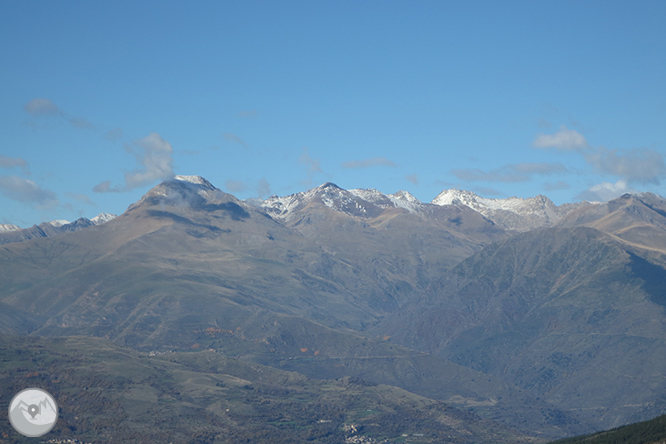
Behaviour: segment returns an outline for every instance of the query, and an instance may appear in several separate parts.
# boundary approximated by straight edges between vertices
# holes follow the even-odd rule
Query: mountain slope
[[[155,187],[122,215],[100,226],[54,237],[6,245],[0,248],[0,275],[4,284],[0,289],[0,302],[11,308],[14,322],[8,331],[47,336],[80,335],[105,337],[120,345],[141,350],[186,350],[206,347],[247,361],[295,371],[313,378],[363,377],[376,383],[390,384],[476,411],[533,433],[551,437],[585,430],[574,419],[502,381],[444,360],[394,345],[388,338],[369,339],[360,334],[410,298],[421,296],[431,278],[444,272],[448,255],[481,248],[473,227],[478,227],[479,236],[505,236],[473,210],[428,206],[422,214],[413,214],[403,209],[390,208],[367,220],[313,204],[302,217],[325,217],[322,224],[290,226],[259,209],[222,192],[201,178],[177,178]],[[424,235],[440,229],[442,240],[429,239]],[[460,226],[470,226],[469,234],[453,230]],[[404,247],[420,235],[406,255]]]
[[[462,262],[449,277],[434,284],[432,296],[409,305],[385,320],[378,332],[392,336],[399,343],[446,357],[458,363],[502,378],[600,428],[606,428],[659,414],[664,407],[666,360],[666,327],[664,282],[666,278],[666,270],[648,261],[601,232],[587,228],[570,229],[544,229],[518,235],[489,247]]]
[[[576,444],[580,443],[589,444],[663,444],[666,440],[666,414],[656,418],[646,421],[620,427],[615,429],[584,436],[577,437],[559,440],[551,444]]]
[[[637,195],[626,194],[605,204],[590,206],[583,206],[569,213],[557,225],[566,227],[577,226],[586,226],[598,229],[631,246],[662,254],[666,252],[666,200],[651,193],[644,193]]]
[[[81,442],[110,443],[125,442],[148,443],[161,442],[184,443],[282,443],[305,442],[322,443],[343,442],[347,439],[378,440],[382,442],[404,442],[403,435],[420,435],[422,443],[449,442],[455,443],[490,442],[528,442],[527,438],[516,434],[495,423],[391,386],[371,384],[358,378],[321,381],[310,379],[298,374],[226,357],[213,351],[175,352],[160,354],[146,354],[122,348],[101,339],[80,337],[49,339],[0,336],[0,383],[3,393],[18,393],[26,383],[47,389],[59,403],[60,418],[47,439],[77,439]],[[8,421],[1,421],[0,434],[2,442],[32,442],[13,431]]]
[[[179,176],[152,189],[122,215],[106,223],[69,233],[0,246],[0,330],[7,334],[40,336],[97,336],[140,351],[208,350],[248,363],[297,372],[313,380],[358,377],[374,383],[390,385],[470,411],[534,436],[549,438],[572,435],[651,416],[660,411],[663,334],[663,271],[659,255],[592,228],[557,228],[510,235],[480,213],[464,205],[427,205],[402,192],[387,196],[374,190],[345,190],[328,183],[307,192],[261,202],[242,202],[197,176]],[[614,390],[602,390],[599,383],[612,380]]]
[[[343,190],[331,182],[304,193],[298,193],[290,196],[268,198],[261,205],[271,216],[310,239],[335,256],[362,269],[372,265],[358,258],[371,252],[374,263],[381,262],[376,268],[367,270],[365,274],[375,274],[387,268],[404,276],[405,284],[398,291],[405,293],[405,285],[422,287],[432,278],[492,242],[506,237],[504,231],[475,211],[467,207],[441,206],[421,203],[407,192],[401,192],[391,195],[385,195],[375,190]],[[395,270],[401,262],[404,268]],[[387,275],[380,279],[390,279]]]

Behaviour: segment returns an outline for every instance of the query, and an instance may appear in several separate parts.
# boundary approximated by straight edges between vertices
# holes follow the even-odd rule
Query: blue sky
[[[331,180],[344,188],[375,188],[388,194],[404,188],[426,203],[446,188],[470,189],[485,197],[548,195],[557,204],[580,200],[605,200],[629,191],[664,193],[666,136],[666,1],[567,1],[174,1],[6,1],[0,5],[0,222],[27,226],[47,220],[92,217],[101,212],[121,213],[155,184],[175,174],[196,174],[208,178],[214,185],[243,199],[295,193]]]

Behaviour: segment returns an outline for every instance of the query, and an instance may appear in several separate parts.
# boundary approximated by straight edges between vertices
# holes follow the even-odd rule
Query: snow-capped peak
[[[64,220],[54,220],[47,223],[50,224],[50,225],[57,228],[71,223],[70,221]]]
[[[503,228],[507,229],[524,230],[535,228],[541,226],[550,226],[562,218],[566,210],[558,208],[550,199],[542,195],[529,198],[512,197],[503,199],[484,198],[470,191],[454,189],[449,189],[441,192],[431,203],[438,205],[464,205],[477,211]]]
[[[206,187],[206,188],[215,189],[215,188],[209,181],[202,177],[197,175],[175,175],[174,179],[179,181],[186,182],[198,185],[202,185]]]
[[[360,217],[372,217],[388,208],[401,208],[414,213],[422,203],[408,192],[400,191],[394,194],[386,195],[375,189],[355,189],[345,190],[329,182],[307,191],[283,197],[272,196],[259,205],[273,215],[282,218],[290,218],[294,211],[306,207],[312,202],[318,202],[334,210]]]
[[[107,222],[115,218],[117,216],[116,215],[108,213],[102,213],[89,220],[95,225],[99,225]]]
[[[407,191],[401,190],[399,191],[398,192],[388,195],[407,202],[416,203],[420,203],[422,202],[410,193]]]

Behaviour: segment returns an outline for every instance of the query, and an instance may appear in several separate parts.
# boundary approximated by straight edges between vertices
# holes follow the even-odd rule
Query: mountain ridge
[[[656,378],[664,365],[661,351],[666,297],[659,289],[666,275],[664,254],[650,247],[644,236],[666,228],[666,204],[659,196],[628,196],[600,205],[583,205],[551,226],[525,231],[507,229],[465,204],[425,204],[405,193],[385,195],[375,190],[344,190],[329,182],[276,204],[278,198],[267,199],[270,205],[240,200],[197,176],[177,176],[154,187],[122,214],[106,223],[52,236],[0,246],[0,331],[5,334],[54,337],[82,335],[106,338],[120,346],[146,352],[209,350],[237,359],[324,380],[351,377],[394,386],[479,414],[541,439],[577,434],[646,417],[666,407],[658,398],[666,390]],[[614,392],[599,394],[596,365],[605,366],[603,381],[613,381]],[[630,358],[628,363],[612,358],[613,349]],[[652,392],[641,391],[641,381],[649,381]],[[624,374],[636,375],[635,379],[612,379]],[[587,395],[584,400],[569,400],[578,393]]]
[[[402,190],[391,194],[386,194],[374,189],[344,189],[330,181],[309,190],[284,196],[274,195],[264,200],[254,199],[241,200],[220,190],[202,176],[192,175],[176,175],[172,179],[164,181],[150,189],[140,200],[130,206],[128,210],[147,199],[166,196],[170,192],[185,199],[185,189],[206,199],[207,194],[225,196],[237,203],[242,202],[265,209],[271,216],[286,220],[290,218],[294,210],[300,209],[313,199],[317,199],[331,208],[358,217],[367,217],[377,213],[377,209],[367,208],[361,202],[366,202],[381,209],[394,208],[416,213],[431,205],[444,206],[464,206],[478,212],[505,230],[525,231],[536,228],[560,225],[571,226],[572,223],[582,223],[582,217],[578,216],[579,222],[574,222],[578,213],[592,214],[596,211],[601,211],[611,203],[627,196],[661,202],[663,207],[664,198],[653,193],[626,194],[608,202],[590,202],[586,201],[556,205],[546,196],[542,195],[526,198],[515,197],[501,198],[485,198],[471,191],[453,188],[442,190],[430,203],[424,203],[407,191]],[[39,227],[48,224],[55,228],[76,224],[85,225],[89,220],[94,226],[105,222],[116,216],[108,213],[102,213],[91,219],[81,218],[74,222],[62,221],[42,222]],[[4,242],[1,234],[19,230],[27,230],[11,224],[0,224],[0,243]],[[44,233],[40,238],[59,233]],[[73,231],[74,226],[62,230]]]

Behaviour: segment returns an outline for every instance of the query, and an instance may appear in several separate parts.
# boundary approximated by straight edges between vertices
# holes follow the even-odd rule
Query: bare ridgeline
[[[28,386],[41,386],[59,400],[60,418],[48,439],[90,442],[362,442],[534,442],[600,430],[654,417],[666,410],[666,314],[666,200],[652,194],[626,195],[607,203],[554,204],[544,196],[527,199],[485,199],[466,191],[446,190],[428,204],[403,191],[388,196],[375,190],[345,190],[329,183],[303,193],[259,201],[240,201],[197,176],[178,176],[155,187],[119,217],[103,216],[95,223],[34,235],[13,226],[0,233],[0,312],[2,391],[10,394]]]

